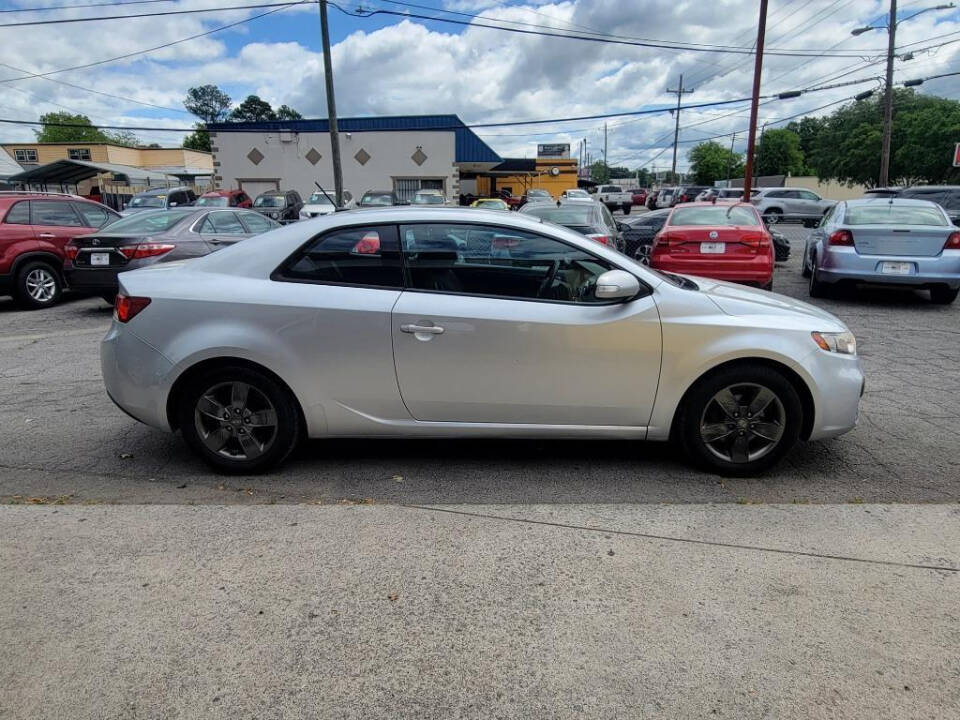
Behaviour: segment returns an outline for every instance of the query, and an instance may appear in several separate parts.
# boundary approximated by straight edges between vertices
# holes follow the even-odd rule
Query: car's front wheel
[[[782,210],[775,208],[770,208],[763,213],[763,220],[769,225],[774,225],[782,222],[783,214]]]
[[[62,294],[63,284],[59,274],[51,265],[42,261],[27,261],[17,272],[15,288],[15,296],[19,304],[26,309],[39,309],[51,306],[58,302]]]
[[[244,366],[225,366],[205,371],[188,383],[178,401],[178,422],[185,440],[192,450],[218,471],[233,474],[249,474],[262,472],[277,466],[292,452],[299,440],[302,430],[296,401],[284,386],[265,373]]]
[[[778,462],[798,441],[803,418],[802,406],[796,389],[779,371],[764,365],[744,364],[722,369],[703,378],[688,392],[681,410],[677,430],[685,455],[704,469],[731,476],[747,476],[762,472]]]

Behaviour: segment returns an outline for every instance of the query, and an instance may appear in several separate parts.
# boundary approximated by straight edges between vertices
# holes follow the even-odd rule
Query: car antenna
[[[314,181],[315,184],[335,208],[335,211],[340,211],[345,209],[337,206],[335,201],[319,183],[318,181]]]

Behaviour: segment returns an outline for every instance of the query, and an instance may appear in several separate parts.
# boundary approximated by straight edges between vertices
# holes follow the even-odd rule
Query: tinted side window
[[[99,228],[106,224],[111,215],[104,209],[91,204],[83,203],[75,203],[74,207],[80,214],[83,219],[85,225],[95,228]]]
[[[779,199],[788,197],[789,193],[786,191],[773,191],[766,194],[766,198]]]
[[[571,245],[549,238],[509,228],[478,225],[424,224],[401,227],[401,236],[408,274],[408,285],[415,289],[441,292],[582,303],[604,302],[595,298],[596,279],[612,267],[609,263]]]
[[[404,282],[396,231],[393,226],[366,226],[340,229],[317,237],[291,257],[274,275],[274,279],[280,280],[400,288]]]
[[[201,228],[201,232],[206,233],[212,232],[213,233],[230,235],[245,234],[246,231],[234,212],[213,212],[208,214],[204,223]]]
[[[804,200],[815,201],[819,201],[821,198],[812,192],[803,190],[798,192],[800,198]]]
[[[59,226],[75,226],[82,227],[83,225],[79,217],[74,211],[71,203],[63,201],[52,201],[39,200],[31,202],[32,222],[36,225]]]
[[[960,191],[947,190],[939,197],[939,202],[943,208],[950,210],[956,210],[960,209]]]
[[[29,201],[21,201],[14,204],[10,209],[5,218],[4,222],[10,224],[30,225],[29,206]]]

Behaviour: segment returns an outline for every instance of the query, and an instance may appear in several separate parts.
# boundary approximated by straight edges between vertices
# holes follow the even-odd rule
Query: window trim
[[[35,148],[14,148],[14,158],[17,163],[38,163],[38,150]],[[22,154],[24,158],[17,157],[18,154]],[[32,153],[32,159],[30,158]]]
[[[230,237],[238,237],[249,234],[246,230],[246,226],[234,209],[228,208],[213,209],[202,215],[193,225],[190,229],[191,232],[200,236],[218,234]],[[241,227],[246,231],[239,233],[231,233],[214,230],[210,233],[203,233],[200,229],[212,214],[228,212],[235,214]]]
[[[90,148],[84,148],[81,147],[77,148],[67,148],[68,155],[68,159],[87,162],[91,161],[92,155]],[[77,154],[78,156],[74,158],[73,154]],[[87,157],[81,157],[84,153]]]

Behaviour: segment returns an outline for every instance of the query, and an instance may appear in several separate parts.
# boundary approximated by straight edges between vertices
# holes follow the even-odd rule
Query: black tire
[[[244,366],[226,366],[208,369],[189,381],[178,398],[178,424],[187,445],[215,470],[227,474],[255,474],[267,471],[280,465],[296,447],[303,431],[296,400],[287,388],[265,373]],[[243,404],[235,403],[232,388],[236,384],[249,386]],[[247,457],[248,449],[242,442],[252,442],[250,453],[258,453],[253,457]],[[220,452],[212,449],[218,438],[223,440]],[[209,410],[219,407],[215,417]],[[272,418],[274,425],[266,425]],[[200,410],[202,400],[205,411]],[[206,398],[215,400],[212,405]]]
[[[764,286],[763,285],[761,289],[772,292],[773,290],[773,280],[772,280]]]
[[[935,304],[940,304],[945,305],[952,304],[957,298],[960,293],[960,290],[941,286],[932,288],[930,290],[931,301]]]
[[[801,273],[802,277],[810,279],[811,273],[810,268],[808,264],[809,258],[809,254],[805,253],[802,263]]]
[[[38,260],[25,262],[17,271],[14,286],[14,296],[18,304],[23,308],[29,310],[40,309],[53,306],[60,300],[63,289],[63,280],[58,270],[49,263]]]
[[[680,410],[677,427],[677,437],[685,456],[703,469],[727,476],[751,476],[763,472],[779,461],[798,441],[803,421],[803,410],[797,391],[786,377],[776,370],[765,365],[751,364],[740,364],[712,372],[701,379],[687,392]],[[712,447],[704,440],[703,433],[706,428],[732,425],[729,442],[736,446],[746,436],[746,461],[733,461],[733,449],[729,458],[722,457],[718,448],[728,441],[726,436],[716,439]],[[760,388],[766,389],[774,398],[757,417],[759,421],[750,422],[754,417],[743,417],[753,400],[759,396]],[[718,393],[731,388],[738,391],[730,394],[738,408],[737,417],[729,416],[715,400]],[[772,442],[754,433],[754,426],[775,427],[779,429],[776,441]],[[727,419],[715,423],[716,413]]]
[[[815,256],[811,258],[811,270],[808,276],[809,280],[808,288],[810,297],[817,298],[824,298],[829,295],[830,287],[828,284],[821,282],[818,278],[816,259]]]
[[[114,305],[116,300],[117,292],[106,292],[101,294],[101,298],[109,305]]]
[[[632,207],[632,205],[623,205],[622,210],[623,208],[623,212],[625,215],[629,215],[631,211]]]
[[[777,208],[770,208],[763,213],[763,218],[767,225],[774,225],[783,221],[783,211]]]

